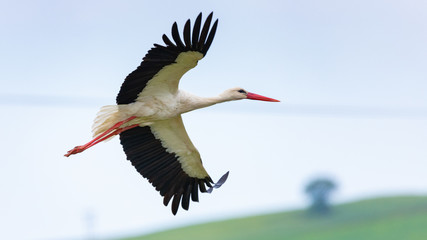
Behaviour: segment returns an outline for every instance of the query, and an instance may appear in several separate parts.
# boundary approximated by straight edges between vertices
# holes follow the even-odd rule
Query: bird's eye
[[[245,90],[241,89],[237,91],[240,93],[247,94],[247,92]]]

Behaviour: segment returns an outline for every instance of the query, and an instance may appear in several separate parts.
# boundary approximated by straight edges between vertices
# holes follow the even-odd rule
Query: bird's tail
[[[120,120],[120,113],[119,115],[118,105],[106,105],[108,106],[103,106],[97,114],[97,115],[94,121],[92,128],[93,137],[95,137],[109,129]]]
[[[139,124],[131,123],[137,116],[132,116],[126,119],[119,121],[120,117],[117,105],[110,105],[102,107],[98,113],[93,125],[92,130],[94,138],[89,142],[83,145],[77,146],[67,152],[64,156],[68,157],[71,155],[76,154],[82,152],[91,147],[103,141],[106,141],[119,134],[132,128],[140,126]]]

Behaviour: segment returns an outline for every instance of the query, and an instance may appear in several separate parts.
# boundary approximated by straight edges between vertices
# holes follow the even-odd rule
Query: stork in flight
[[[120,140],[127,158],[142,176],[146,178],[164,198],[163,202],[166,207],[172,198],[172,214],[176,214],[181,203],[183,209],[188,210],[190,200],[198,202],[198,192],[211,192],[213,188],[218,188],[224,183],[228,175],[228,171],[215,185],[204,168],[199,153],[188,136],[182,121],[181,114],[197,109],[228,101],[247,99],[275,102],[280,102],[274,99],[255,94],[238,87],[229,89],[215,97],[206,98],[193,95],[178,89],[179,81],[186,72],[196,66],[198,62],[205,56],[213,40],[218,24],[218,20],[210,27],[213,12],[207,17],[202,27],[202,13],[197,16],[191,33],[190,19],[185,23],[182,42],[176,22],[172,25],[172,34],[173,42],[164,34],[162,38],[166,46],[156,44],[145,56],[139,67],[126,77],[116,98],[117,105],[104,106],[98,113],[93,125],[93,140],[82,146],[78,146],[67,152],[66,157],[79,153],[95,145],[116,135],[120,135]]]

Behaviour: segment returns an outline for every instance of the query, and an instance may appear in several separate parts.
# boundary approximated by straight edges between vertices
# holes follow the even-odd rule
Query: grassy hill
[[[182,239],[190,240],[194,239],[213,240],[269,240],[276,239],[299,240],[396,240],[427,240],[427,197],[410,197],[399,197],[379,198],[354,202],[335,206],[332,213],[327,216],[312,216],[303,211],[292,211],[223,221],[191,226],[143,236],[125,239],[127,240]]]

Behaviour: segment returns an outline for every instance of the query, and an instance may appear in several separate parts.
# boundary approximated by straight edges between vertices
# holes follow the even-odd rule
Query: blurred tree
[[[336,185],[332,180],[325,178],[320,178],[312,181],[305,187],[305,191],[309,196],[311,198],[311,202],[310,211],[315,212],[313,213],[325,214],[329,212],[330,210],[330,201],[329,203],[331,192],[336,189]]]

